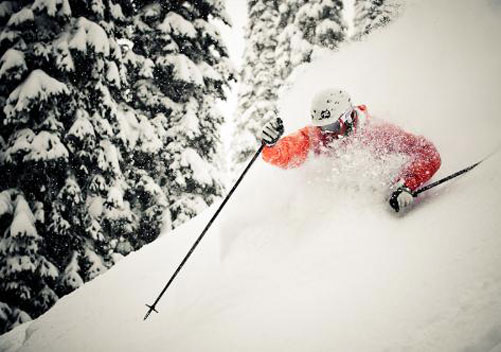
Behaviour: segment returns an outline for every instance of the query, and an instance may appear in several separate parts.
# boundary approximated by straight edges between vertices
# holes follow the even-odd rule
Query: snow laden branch
[[[39,68],[30,73],[26,80],[19,85],[8,97],[4,111],[8,121],[13,120],[17,115],[29,111],[33,103],[45,102],[54,97],[64,94],[70,94],[70,90],[68,89],[67,85],[51,77]]]

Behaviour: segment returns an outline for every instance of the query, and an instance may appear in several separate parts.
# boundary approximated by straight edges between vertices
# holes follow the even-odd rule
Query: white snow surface
[[[165,33],[172,34],[176,36],[185,36],[192,39],[196,37],[197,33],[195,28],[192,23],[188,21],[182,16],[174,12],[169,12],[166,16],[164,20],[157,28]]]
[[[176,80],[183,81],[194,84],[200,86],[204,86],[203,76],[196,64],[192,61],[184,54],[171,54],[157,59],[157,65],[173,65],[173,73]]]
[[[16,13],[12,15],[7,23],[8,26],[18,26],[28,21],[34,21],[34,15],[32,10],[28,8],[23,8],[23,9]]]
[[[125,258],[107,272],[61,300],[45,315],[0,337],[0,350],[9,352],[78,351],[433,351],[492,352],[501,350],[501,209],[499,197],[501,186],[501,153],[496,153],[471,172],[421,195],[409,213],[395,214],[385,205],[386,183],[400,160],[375,160],[363,149],[352,149],[343,159],[321,158],[311,160],[301,168],[285,171],[257,161],[156,308],[160,311],[143,321],[147,303],[152,303],[219,205],[215,204],[199,216]],[[297,72],[288,90],[282,91],[281,112],[289,131],[307,123],[309,99],[315,90],[334,84],[349,89],[356,101],[367,104],[372,113],[432,139],[442,154],[443,164],[434,180],[466,166],[494,150],[500,142],[501,43],[496,39],[501,30],[501,5],[493,0],[425,0],[409,3],[401,19],[361,43],[350,44],[337,53],[323,54]]]
[[[56,160],[62,161],[68,159],[69,153],[66,147],[61,141],[58,136],[50,132],[46,131],[42,131],[34,137],[31,143],[30,148],[30,152],[24,156],[23,160],[27,161]]]
[[[90,46],[97,53],[102,53],[106,56],[109,55],[110,49],[110,41],[104,29],[98,24],[83,17],[79,17],[76,23],[76,31],[69,42],[69,47],[85,53]]]
[[[8,71],[14,68],[19,68],[24,71],[28,69],[25,60],[24,53],[18,50],[14,49],[8,49],[0,59],[0,76],[3,80],[5,78]]]
[[[35,0],[32,6],[33,10],[41,11],[45,10],[49,16],[55,16],[57,12],[57,14],[68,16],[71,16],[71,8],[69,4],[68,0]]]
[[[186,148],[182,151],[181,156],[180,165],[184,167],[190,167],[193,171],[193,178],[200,183],[210,186],[214,178],[211,174],[211,168],[207,164],[199,155],[195,149],[191,148]]]
[[[10,94],[4,109],[5,114],[9,117],[11,117],[15,114],[28,109],[30,104],[33,99],[38,99],[42,101],[48,100],[50,97],[62,94],[68,94],[69,90],[66,85],[51,77],[39,68],[30,73],[28,77]]]
[[[76,112],[78,116],[75,121],[71,127],[68,133],[69,136],[75,136],[78,140],[82,141],[86,138],[91,138],[95,137],[94,128],[89,120],[88,115],[84,110],[80,110]]]

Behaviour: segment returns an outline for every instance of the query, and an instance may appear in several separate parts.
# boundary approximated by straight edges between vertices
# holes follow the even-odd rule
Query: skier
[[[392,124],[380,122],[371,121],[365,105],[353,106],[349,94],[341,89],[332,88],[318,92],[312,100],[311,105],[312,126],[307,126],[287,136],[280,138],[284,130],[282,120],[278,117],[273,119],[264,125],[260,136],[265,146],[262,153],[264,161],[279,167],[286,168],[297,167],[306,161],[311,151],[316,155],[328,153],[330,148],[334,148],[336,144],[334,140],[347,146],[355,135],[377,154],[402,153],[408,157],[409,161],[395,178],[390,199],[390,206],[397,212],[402,208],[409,206],[414,200],[412,193],[424,183],[428,181],[439,168],[441,164],[440,156],[433,144],[423,137],[413,135]]]

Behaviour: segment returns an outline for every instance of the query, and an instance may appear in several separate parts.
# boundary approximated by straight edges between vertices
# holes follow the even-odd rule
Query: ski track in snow
[[[380,351],[501,352],[501,192],[501,155],[499,151],[471,172],[421,195],[410,211],[395,215],[385,203],[387,182],[402,159],[376,160],[358,148],[336,159],[322,158],[308,161],[303,167],[286,171],[273,168],[258,160],[157,307],[160,314],[155,313],[144,323],[145,304],[151,304],[217,208],[217,204],[183,226],[125,258],[112,269],[61,300],[45,315],[0,337],[0,352],[114,351]],[[401,19],[360,43],[349,44],[337,53],[323,53],[297,71],[281,98],[281,114],[289,132],[307,123],[309,99],[315,91],[335,84],[347,88],[357,102],[367,104],[371,113],[431,139],[441,152],[443,163],[435,180],[481,159],[500,144],[501,112],[501,45],[497,37],[501,30],[501,4],[494,0],[426,0],[410,1]]]

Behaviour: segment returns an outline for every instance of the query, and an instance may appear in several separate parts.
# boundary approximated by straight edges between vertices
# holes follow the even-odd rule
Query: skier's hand
[[[390,206],[397,212],[401,209],[406,207],[412,204],[414,200],[414,196],[412,195],[412,191],[408,188],[404,186],[399,186],[392,194],[389,201]]]
[[[275,144],[280,138],[284,131],[283,121],[279,117],[275,117],[264,125],[260,136],[262,140],[266,145],[271,146]]]

